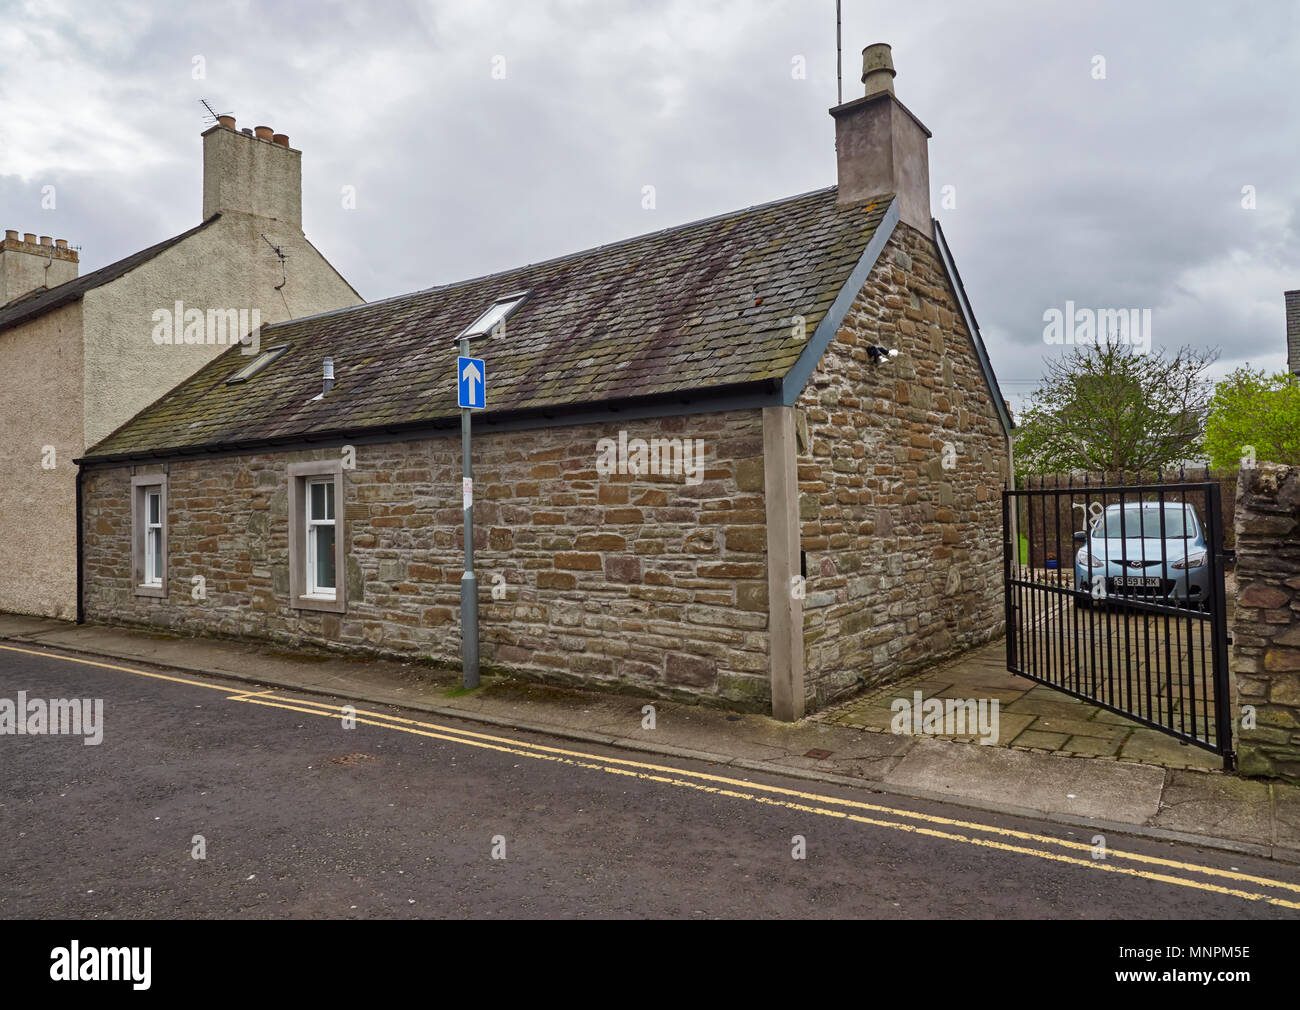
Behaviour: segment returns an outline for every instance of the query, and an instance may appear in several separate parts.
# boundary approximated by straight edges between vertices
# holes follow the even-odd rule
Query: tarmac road
[[[582,744],[387,708],[364,709],[350,730],[336,701],[114,661],[0,646],[0,700],[71,698],[103,699],[103,742],[89,747],[72,735],[0,735],[0,916],[8,918],[723,917],[1296,919],[1300,914],[1300,866],[1110,834],[1105,859],[1094,858],[1092,832],[851,789]]]

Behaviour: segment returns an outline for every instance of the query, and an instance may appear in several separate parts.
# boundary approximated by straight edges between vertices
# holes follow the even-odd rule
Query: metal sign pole
[[[471,408],[463,407],[461,412],[462,450],[464,557],[464,570],[461,582],[462,639],[463,686],[468,690],[479,687],[479,651],[477,582],[474,569],[473,516],[473,494],[471,452]],[[461,339],[460,344],[460,356],[469,357],[469,339]]]

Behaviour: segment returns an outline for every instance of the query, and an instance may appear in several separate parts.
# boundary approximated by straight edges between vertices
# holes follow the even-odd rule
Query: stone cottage
[[[196,227],[79,278],[79,255],[65,240],[8,230],[0,246],[0,467],[6,475],[0,501],[0,611],[74,619],[77,599],[76,457],[233,344],[245,340],[237,353],[254,353],[256,325],[362,303],[362,299],[303,235],[301,217],[301,153],[268,127],[240,131],[227,115],[203,134],[202,222]]]
[[[478,320],[503,321],[475,349],[486,360],[487,408],[474,414],[473,492],[484,667],[726,702],[792,719],[857,685],[883,681],[995,636],[1002,628],[999,488],[1009,471],[1011,425],[948,247],[930,215],[926,128],[895,98],[888,46],[864,51],[866,96],[835,108],[838,185],[515,270],[266,327],[257,363],[227,352],[97,445],[83,458],[83,595],[86,618],[374,654],[459,660],[462,494],[455,338]]]

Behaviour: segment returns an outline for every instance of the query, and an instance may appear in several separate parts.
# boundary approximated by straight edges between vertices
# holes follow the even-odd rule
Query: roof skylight
[[[265,349],[245,365],[225,380],[227,384],[242,383],[255,375],[280,357],[290,348],[288,343]]]
[[[523,291],[500,298],[459,334],[457,340],[473,339],[488,336],[506,321],[528,297],[529,292]]]

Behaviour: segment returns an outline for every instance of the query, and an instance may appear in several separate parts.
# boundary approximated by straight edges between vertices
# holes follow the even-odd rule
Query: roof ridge
[[[0,307],[0,332],[82,298],[85,293],[126,275],[190,236],[206,228],[222,216],[217,212],[192,228],[146,247],[81,276],[72,278],[51,288],[35,289]]]
[[[358,311],[424,295],[446,291],[535,268],[545,267],[565,260],[619,247],[647,239],[715,222],[777,205],[795,202],[799,200],[837,190],[837,184],[717,214],[579,250],[501,270],[400,294],[354,306],[347,306],[310,315],[296,317],[261,327],[263,334],[277,327]]]

